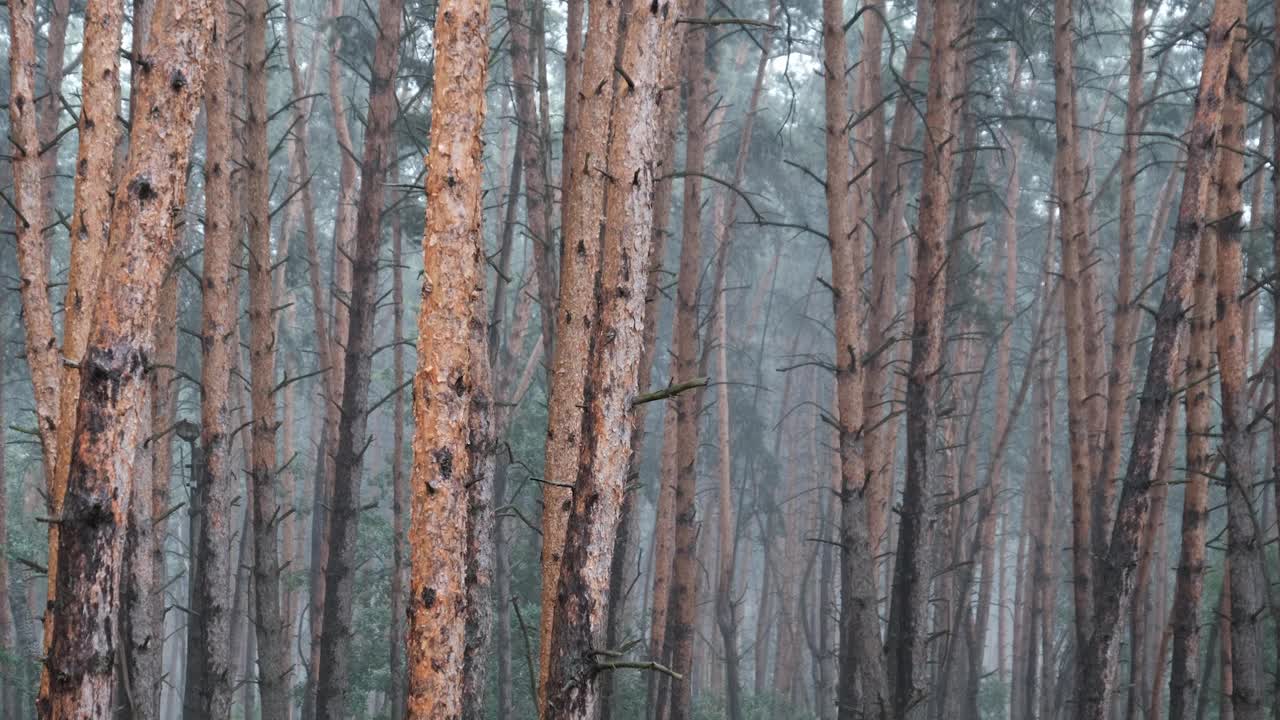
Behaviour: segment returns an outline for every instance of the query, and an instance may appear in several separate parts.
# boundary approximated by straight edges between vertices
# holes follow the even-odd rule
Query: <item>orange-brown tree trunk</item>
[[[576,476],[584,400],[583,393],[592,325],[595,319],[595,283],[600,261],[599,239],[604,212],[606,174],[603,159],[607,157],[610,113],[614,94],[613,67],[619,32],[619,8],[605,4],[590,16],[581,87],[590,89],[579,98],[568,174],[568,188],[564,208],[564,251],[561,258],[559,298],[556,308],[554,353],[549,371],[548,423],[543,491],[541,607],[545,609],[540,620],[539,712],[549,707],[548,686],[552,672],[551,654],[556,613],[545,611],[557,606],[557,593],[566,527],[573,500],[570,489]]]
[[[463,656],[465,651],[466,543],[465,513],[473,460],[469,447],[472,323],[476,323],[474,295],[482,290],[483,243],[481,235],[482,147],[488,50],[488,3],[475,0],[444,0],[438,9],[435,27],[437,54],[426,190],[428,207],[423,250],[424,286],[418,321],[418,359],[415,381],[412,500],[407,717],[411,720],[461,717]]]
[[[49,718],[108,718],[112,711],[113,666],[116,649],[111,619],[120,600],[121,562],[137,449],[150,431],[142,421],[149,411],[145,372],[154,348],[154,320],[158,294],[174,248],[174,217],[184,206],[186,171],[198,105],[201,100],[212,24],[209,3],[177,2],[155,13],[152,34],[158,40],[149,54],[152,70],[137,77],[139,104],[151,110],[135,117],[130,155],[111,210],[110,245],[114,249],[103,272],[105,281],[94,316],[94,327],[82,367],[81,401],[77,415],[59,543],[58,603],[53,613],[53,641],[46,660],[51,685],[44,711]]]
[[[664,132],[660,102],[664,61],[676,49],[678,5],[660,2],[656,7],[635,3],[627,14],[627,36],[618,62],[627,81],[619,87],[612,114],[629,119],[624,133],[621,129],[609,145],[608,166],[612,176],[631,179],[626,185],[612,189],[606,208],[603,255],[594,291],[600,299],[591,338],[591,362],[583,396],[588,405],[583,416],[573,506],[568,522],[558,592],[545,716],[559,720],[592,719],[598,700],[598,674],[618,670],[623,666],[600,655],[607,628],[608,577],[631,455],[631,413],[642,349],[646,275],[629,269],[646,263],[652,238],[654,185]]]

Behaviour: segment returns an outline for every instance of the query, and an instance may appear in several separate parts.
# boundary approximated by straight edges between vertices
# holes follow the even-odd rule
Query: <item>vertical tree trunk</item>
[[[405,717],[405,653],[406,647],[405,620],[406,603],[405,580],[405,540],[407,487],[403,469],[405,416],[404,407],[404,349],[403,336],[404,296],[402,235],[400,216],[397,211],[391,219],[392,247],[392,267],[393,357],[392,380],[396,389],[392,409],[393,435],[391,465],[392,489],[392,525],[393,529],[391,595],[390,659],[389,664],[390,673],[391,717],[399,720]],[[392,173],[393,180],[398,183],[400,174],[396,168]],[[501,531],[495,527],[495,544]],[[502,568],[495,568],[500,573]]]
[[[0,666],[0,711],[5,717],[20,718],[20,664],[24,654],[18,645],[16,628],[9,590],[10,571],[9,564],[9,538],[7,522],[8,505],[7,446],[4,432],[0,429],[0,549],[0,606],[0,650],[5,654],[5,661]],[[5,378],[7,367],[7,342],[0,336],[0,381]],[[6,422],[4,393],[0,391],[0,428],[7,427]]]
[[[265,717],[286,719],[291,675],[285,621],[281,613],[280,568],[277,539],[279,518],[290,509],[280,505],[276,491],[278,414],[275,393],[276,324],[274,320],[274,285],[271,274],[274,263],[271,240],[267,89],[268,58],[266,41],[268,8],[265,0],[251,0],[244,8],[246,68],[246,177],[248,232],[251,398],[253,415],[250,483],[253,500],[252,530],[254,537],[253,579],[255,632],[261,661],[257,677]]]
[[[912,273],[915,283],[911,358],[907,381],[907,468],[887,636],[889,685],[894,718],[903,719],[912,707],[921,712],[925,669],[929,587],[932,571],[930,558],[934,529],[939,518],[933,508],[940,479],[935,460],[938,383],[942,370],[943,323],[946,276],[944,266],[951,169],[956,144],[952,103],[957,91],[960,54],[957,46],[958,8],[942,2],[935,9],[932,34],[933,42],[930,70],[922,194],[916,234],[917,253]]]
[[[546,154],[542,142],[543,137],[536,110],[534,92],[539,82],[532,69],[530,43],[532,14],[526,12],[525,0],[513,0],[507,4],[508,21],[511,27],[511,67],[519,128],[517,151],[524,174],[527,222],[531,242],[543,331],[544,352],[548,358],[553,357],[553,347],[556,293],[555,246],[548,226],[550,197],[547,188]],[[566,103],[566,139],[569,133]]]
[[[125,523],[130,504],[136,448],[145,440],[146,391],[145,370],[152,352],[157,296],[174,248],[173,216],[183,208],[187,163],[208,53],[211,19],[208,3],[180,1],[155,15],[152,34],[159,39],[149,55],[152,70],[139,76],[139,104],[152,110],[135,118],[130,156],[111,211],[111,255],[95,315],[95,327],[85,355],[80,407],[77,416],[59,544],[58,606],[53,614],[54,634],[46,662],[52,683],[44,712],[51,718],[107,718],[111,712],[115,643],[112,616],[119,599]]]
[[[1115,646],[1119,638],[1118,620],[1130,597],[1139,538],[1148,519],[1150,492],[1169,414],[1177,362],[1177,344],[1189,303],[1189,291],[1206,219],[1209,186],[1217,153],[1217,136],[1222,124],[1222,108],[1230,49],[1229,35],[1242,13],[1238,0],[1219,0],[1212,17],[1193,117],[1190,125],[1186,173],[1165,287],[1155,318],[1155,329],[1112,541],[1099,565],[1102,571],[1094,601],[1094,628],[1085,642],[1077,646],[1077,664],[1075,717],[1079,720],[1102,720],[1108,707],[1115,676]]]
[[[594,285],[600,262],[599,237],[605,210],[605,183],[604,160],[608,154],[609,121],[614,92],[613,67],[619,32],[619,8],[607,4],[591,14],[580,87],[588,89],[579,97],[572,142],[573,156],[566,156],[568,185],[564,208],[564,251],[561,258],[560,281],[548,402],[548,424],[544,470],[541,567],[542,575],[540,638],[540,713],[550,706],[547,684],[553,671],[551,655],[557,612],[546,612],[557,605],[557,593],[566,527],[573,500],[571,489],[577,469],[589,345],[595,313]]]
[[[466,632],[462,679],[462,717],[466,720],[483,720],[487,669],[489,661],[489,646],[493,622],[491,591],[493,572],[493,507],[492,500],[496,442],[492,395],[493,390],[487,345],[488,327],[477,319],[485,317],[487,303],[482,274],[479,291],[473,294],[473,319],[470,323],[470,406],[468,412],[468,450],[470,454],[470,477],[466,484]]]
[[[235,357],[235,319],[238,313],[238,274],[232,263],[238,214],[232,208],[231,116],[228,60],[210,63],[205,98],[207,132],[205,164],[205,212],[201,344],[202,348],[200,458],[193,458],[199,526],[192,539],[192,616],[188,621],[187,670],[184,715],[193,720],[227,720],[231,703],[231,596],[233,516],[231,506],[237,491],[232,467],[229,388]],[[214,33],[212,45],[218,58],[225,58],[229,28],[225,0],[213,0]]]
[[[611,175],[631,180],[611,193],[606,207],[601,267],[594,281],[599,316],[591,335],[591,364],[583,392],[587,408],[581,419],[581,438],[573,504],[568,524],[555,613],[551,671],[545,715],[558,720],[592,719],[598,700],[598,673],[617,669],[601,658],[607,625],[608,576],[631,454],[631,413],[642,349],[646,274],[630,270],[647,262],[652,235],[654,180],[664,134],[660,104],[662,71],[668,53],[674,52],[679,5],[662,2],[652,7],[636,2],[627,15],[627,35],[619,61],[626,84],[619,88],[611,113],[629,121],[609,145],[608,165]],[[585,103],[581,119],[586,123],[589,103]]]
[[[826,196],[836,342],[835,366],[838,419],[841,579],[838,703],[841,719],[885,717],[889,702],[883,667],[874,566],[867,524],[865,459],[864,454],[864,398],[862,276],[865,266],[861,195],[852,188],[855,181],[849,139],[846,40],[842,1],[823,0],[823,27],[825,107]],[[878,78],[865,78],[863,82],[878,82]]]
[[[1224,461],[1227,504],[1227,561],[1230,574],[1232,689],[1225,693],[1238,720],[1262,720],[1264,711],[1264,655],[1262,641],[1267,585],[1264,573],[1263,535],[1254,508],[1259,502],[1249,448],[1249,417],[1247,336],[1244,321],[1242,236],[1244,156],[1229,149],[1244,147],[1247,133],[1246,91],[1248,79],[1247,28],[1243,23],[1233,29],[1220,143],[1228,149],[1219,153],[1216,184],[1217,202],[1215,230],[1217,250],[1217,356],[1219,360],[1223,435],[1219,453]]]
[[[698,367],[698,286],[701,257],[701,180],[696,174],[703,172],[707,127],[709,85],[706,67],[707,42],[705,29],[694,27],[686,36],[683,51],[683,92],[686,110],[686,138],[680,262],[677,283],[674,366],[677,380],[686,380],[696,376]],[[686,392],[676,399],[676,538],[667,642],[672,669],[684,678],[672,682],[669,720],[689,720],[692,709],[691,677],[697,598],[697,558],[696,457],[699,444],[699,420],[701,392]],[[706,16],[705,0],[692,0],[685,6],[688,17]]]
[[[466,483],[471,476],[468,418],[472,391],[470,348],[474,308],[473,296],[482,289],[481,193],[482,187],[481,131],[483,127],[488,46],[488,3],[471,0],[443,0],[437,12],[435,90],[426,190],[428,211],[423,246],[424,287],[418,322],[418,360],[415,378],[411,546],[412,575],[410,588],[407,717],[413,720],[461,717],[463,697],[460,681],[465,643],[465,528],[456,520],[466,512]]]

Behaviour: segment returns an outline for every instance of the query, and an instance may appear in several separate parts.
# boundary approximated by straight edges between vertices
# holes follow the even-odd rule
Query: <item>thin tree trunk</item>
[[[154,345],[154,318],[158,294],[174,248],[173,214],[184,206],[186,171],[198,104],[201,98],[212,22],[209,3],[178,2],[155,15],[152,31],[158,42],[149,54],[152,72],[140,75],[138,99],[153,110],[135,118],[129,159],[111,211],[111,254],[95,314],[95,327],[85,355],[81,394],[59,541],[58,605],[53,613],[54,634],[46,662],[53,683],[43,711],[50,718],[107,718],[111,711],[115,646],[110,620],[119,600],[124,536],[132,489],[131,473],[137,447],[146,439],[143,418],[148,414],[145,369]]]
[[[390,659],[391,718],[400,719],[405,717],[405,667],[406,635],[405,630],[406,594],[404,585],[406,577],[405,558],[406,502],[408,495],[403,466],[405,413],[403,385],[404,381],[404,344],[403,340],[404,284],[401,269],[404,261],[400,215],[397,211],[391,218],[392,251],[393,373],[392,380],[396,389],[392,409],[393,438],[391,463],[392,493],[393,556],[390,589],[391,596]],[[400,174],[398,169],[392,171],[393,182],[399,183]],[[495,527],[495,543],[501,530]],[[500,716],[503,703],[499,703]],[[500,565],[496,571],[503,572]],[[503,607],[499,604],[499,615]]]
[[[20,718],[20,706],[21,678],[20,667],[24,654],[18,644],[15,620],[9,590],[10,572],[9,559],[10,545],[7,521],[8,511],[7,439],[0,429],[0,647],[6,659],[0,665],[0,711],[5,717]],[[0,337],[0,380],[4,380],[7,369],[8,349],[4,338]],[[7,419],[4,393],[0,391],[0,428],[5,428]]]
[[[867,522],[864,440],[864,395],[862,277],[865,267],[861,193],[849,191],[855,180],[849,143],[847,57],[843,4],[837,0],[823,0],[823,27],[825,107],[826,195],[836,342],[835,366],[838,421],[841,581],[838,705],[840,719],[886,717],[889,709],[888,690],[883,669],[874,566]],[[879,78],[863,78],[866,84]],[[864,60],[870,52],[864,48]]]
[[[275,292],[271,273],[274,266],[271,240],[267,89],[268,58],[266,41],[268,8],[265,0],[251,0],[244,8],[246,68],[246,179],[248,228],[251,397],[253,414],[250,482],[254,508],[252,530],[254,537],[253,575],[255,634],[261,659],[258,681],[264,717],[285,719],[287,715],[290,668],[285,621],[281,613],[280,566],[277,535],[279,519],[288,508],[282,508],[276,494],[278,412],[275,394],[276,325],[274,318]]]
[[[488,329],[483,322],[472,322],[470,344],[470,406],[468,410],[468,450],[470,454],[470,477],[466,484],[466,632],[462,679],[462,719],[467,720],[483,720],[487,670],[493,621],[491,590],[493,575],[493,482],[496,442],[492,395],[493,389],[487,344]],[[481,275],[480,291],[473,294],[474,318],[484,318],[487,307],[487,296],[483,290],[483,275]]]
[[[1120,614],[1129,601],[1140,535],[1148,519],[1151,488],[1173,397],[1173,378],[1177,371],[1177,344],[1189,303],[1189,292],[1209,208],[1205,206],[1217,153],[1216,138],[1222,123],[1222,107],[1230,48],[1229,35],[1242,13],[1238,0],[1218,0],[1211,22],[1193,118],[1190,126],[1186,173],[1165,287],[1155,318],[1155,329],[1118,512],[1110,545],[1100,564],[1102,572],[1094,599],[1093,631],[1087,635],[1087,644],[1077,645],[1076,716],[1079,720],[1100,720],[1105,716],[1115,678],[1115,647],[1120,634],[1117,630]]]
[[[465,651],[466,535],[464,524],[457,521],[466,511],[466,484],[471,476],[473,462],[468,445],[472,385],[471,344],[475,294],[483,289],[481,220],[482,164],[481,149],[488,53],[488,3],[471,0],[444,0],[437,11],[435,93],[432,109],[432,153],[428,156],[426,229],[423,243],[424,291],[418,319],[418,360],[415,378],[411,545],[412,578],[410,590],[407,717],[411,720],[462,716],[463,693],[460,681]]]
[[[934,11],[930,70],[922,192],[916,233],[917,253],[912,273],[915,280],[911,360],[907,376],[907,468],[886,645],[892,714],[899,720],[923,711],[923,683],[927,650],[929,584],[933,571],[930,561],[934,531],[940,516],[932,509],[941,477],[935,464],[938,382],[941,375],[946,274],[944,267],[950,179],[956,142],[952,102],[959,89],[958,7],[940,3]]]

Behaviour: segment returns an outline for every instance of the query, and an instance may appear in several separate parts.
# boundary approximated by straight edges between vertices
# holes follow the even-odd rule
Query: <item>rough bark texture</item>
[[[465,524],[457,521],[466,511],[466,484],[471,472],[468,418],[472,393],[470,343],[474,295],[483,288],[481,222],[482,164],[481,149],[488,53],[488,3],[475,0],[444,0],[437,11],[436,42],[438,48],[432,112],[431,151],[428,158],[423,296],[418,321],[418,358],[414,392],[415,432],[413,446],[411,551],[412,573],[409,607],[408,690],[407,717],[413,720],[456,720],[462,716],[461,676],[465,643]]]
[[[849,141],[847,60],[843,5],[839,0],[823,0],[823,28],[825,108],[826,196],[835,329],[835,374],[838,420],[841,580],[838,704],[841,718],[885,718],[890,708],[882,658],[875,575],[867,524],[867,500],[868,482],[864,444],[864,394],[862,277],[865,267],[861,193],[851,190],[855,178]]]
[[[390,589],[391,618],[390,637],[390,692],[391,714],[393,718],[403,718],[405,713],[405,614],[406,610],[405,561],[407,519],[406,506],[408,489],[404,475],[404,438],[405,416],[403,383],[404,379],[404,346],[403,342],[404,286],[402,271],[403,257],[401,225],[398,212],[392,219],[392,264],[393,360],[392,381],[397,389],[392,406],[393,435],[391,464],[392,492],[393,559]],[[399,171],[394,171],[395,181],[399,180]]]
[[[581,420],[581,438],[572,511],[569,518],[555,614],[550,684],[547,688],[546,716],[559,720],[592,719],[598,702],[598,673],[614,670],[603,647],[607,625],[608,579],[631,452],[631,415],[642,348],[646,274],[639,270],[647,265],[652,238],[654,181],[664,133],[660,104],[662,67],[675,42],[678,4],[661,1],[655,5],[633,3],[627,17],[627,37],[618,63],[630,81],[619,87],[612,112],[629,120],[625,132],[620,131],[609,146],[608,168],[615,180],[605,211],[602,265],[594,284],[599,316],[591,335],[591,364],[583,393],[587,408]]]
[[[1264,715],[1264,674],[1263,627],[1267,589],[1265,577],[1262,528],[1254,509],[1261,502],[1255,486],[1249,442],[1248,351],[1244,315],[1242,255],[1244,155],[1231,149],[1244,147],[1247,133],[1246,91],[1248,79],[1247,27],[1242,23],[1233,29],[1221,134],[1216,183],[1217,207],[1213,232],[1217,241],[1216,327],[1222,414],[1222,440],[1219,453],[1223,461],[1227,503],[1227,561],[1230,577],[1230,635],[1232,651],[1232,686],[1229,693],[1224,690],[1237,720],[1261,720]]]
[[[893,716],[900,719],[923,710],[928,612],[931,544],[938,515],[933,506],[941,480],[936,462],[936,427],[938,390],[942,367],[946,240],[952,161],[955,150],[953,100],[957,93],[958,63],[961,54],[957,45],[958,7],[942,2],[934,10],[927,114],[925,118],[926,138],[919,214],[915,231],[916,256],[912,274],[914,281],[914,313],[906,396],[907,430],[906,476],[886,642],[890,692]]]
[[[591,14],[580,86],[586,89],[579,98],[575,131],[564,214],[564,250],[561,259],[559,296],[549,394],[548,423],[543,491],[542,608],[555,608],[566,526],[573,500],[570,490],[577,468],[589,344],[595,315],[594,284],[600,261],[600,227],[604,217],[605,165],[608,148],[610,112],[614,94],[613,65],[618,39],[619,8],[607,3]],[[550,652],[553,644],[555,613],[543,612],[540,627],[540,708],[548,708],[547,687],[552,671]]]
[[[1075,716],[1080,720],[1100,720],[1105,717],[1116,673],[1115,653],[1120,635],[1117,621],[1129,600],[1140,537],[1148,519],[1150,492],[1173,397],[1173,379],[1176,372],[1177,347],[1189,301],[1189,292],[1208,211],[1208,193],[1216,159],[1230,49],[1229,34],[1242,12],[1238,0],[1220,0],[1214,7],[1189,136],[1186,172],[1165,287],[1155,318],[1154,334],[1119,506],[1110,544],[1099,564],[1101,572],[1094,601],[1093,630],[1084,643],[1077,647]]]
[[[212,21],[208,2],[177,2],[154,15],[152,34],[158,41],[148,55],[149,69],[138,75],[138,102],[148,111],[135,117],[130,157],[115,195],[110,234],[113,252],[104,269],[104,285],[94,317],[94,329],[85,354],[83,378],[59,541],[58,602],[54,612],[54,634],[46,662],[51,683],[44,714],[53,718],[106,718],[111,711],[112,671],[116,649],[112,613],[120,599],[121,565],[126,517],[130,504],[136,449],[147,437],[142,417],[149,412],[145,373],[152,353],[157,296],[174,249],[174,219],[184,208],[186,169],[197,109],[202,94]]]
[[[325,601],[320,640],[321,646],[315,715],[322,720],[337,720],[346,716],[351,654],[353,585],[356,579],[356,545],[365,454],[372,359],[377,293],[377,271],[384,197],[382,184],[391,160],[391,137],[396,113],[395,78],[399,55],[403,0],[380,0],[361,168],[362,181],[357,209],[355,244],[352,256],[352,287],[349,310],[350,323],[346,340],[341,413],[338,428],[332,508],[329,536],[330,553],[325,571]]]

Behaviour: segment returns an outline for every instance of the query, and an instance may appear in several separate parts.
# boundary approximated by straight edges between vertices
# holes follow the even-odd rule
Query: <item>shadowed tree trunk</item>
[[[823,0],[823,28],[825,108],[826,196],[836,342],[835,373],[838,422],[840,525],[840,606],[838,706],[841,719],[887,717],[889,702],[882,660],[875,575],[867,522],[867,477],[864,450],[864,395],[862,279],[865,267],[861,193],[853,191],[854,174],[849,142],[847,56],[843,4],[838,0]]]
[[[396,111],[395,80],[401,36],[402,0],[380,0],[361,171],[362,180],[357,209],[355,244],[352,256],[352,287],[343,373],[342,406],[338,428],[332,508],[329,536],[330,553],[325,571],[325,595],[315,716],[321,720],[337,720],[346,716],[350,681],[353,598],[356,568],[356,543],[365,455],[374,328],[377,294],[377,270],[384,202],[383,182],[391,160],[391,138]]]
[[[916,256],[912,274],[914,281],[914,311],[910,365],[907,375],[907,440],[906,473],[886,644],[892,715],[899,720],[922,712],[928,703],[923,703],[929,589],[933,569],[930,561],[935,526],[940,518],[933,506],[938,490],[940,468],[935,465],[937,404],[942,363],[947,218],[950,206],[950,181],[955,149],[953,101],[958,92],[960,55],[957,38],[959,8],[942,2],[935,8],[932,36],[933,41],[925,121],[926,137],[919,216],[915,233]]]
[[[472,385],[471,342],[475,308],[474,295],[482,291],[483,244],[481,234],[482,148],[488,44],[488,3],[471,0],[444,0],[438,8],[435,29],[437,54],[426,189],[428,210],[423,248],[424,286],[418,321],[418,362],[415,376],[411,546],[412,575],[410,588],[407,717],[411,720],[461,717],[463,697],[460,681],[465,643],[466,530],[458,520],[466,511],[466,482],[471,476],[472,459],[468,443]]]
[[[270,207],[271,185],[269,161],[267,89],[269,56],[267,52],[268,8],[266,0],[249,0],[244,9],[246,100],[246,209],[248,224],[249,306],[252,422],[250,483],[253,496],[252,532],[254,537],[253,580],[254,627],[258,652],[258,685],[264,717],[287,719],[291,671],[290,655],[281,607],[280,563],[277,538],[280,518],[292,508],[281,505],[276,492],[278,416],[275,383],[276,333]]]
[[[1249,444],[1248,350],[1243,307],[1243,209],[1244,155],[1230,149],[1244,147],[1247,133],[1246,90],[1248,80],[1247,27],[1242,23],[1233,29],[1221,134],[1223,150],[1219,153],[1216,183],[1217,208],[1213,233],[1217,241],[1216,327],[1222,414],[1222,440],[1219,453],[1224,462],[1227,505],[1227,562],[1230,578],[1230,625],[1232,685],[1229,693],[1224,686],[1224,705],[1229,700],[1237,720],[1262,720],[1264,713],[1264,656],[1262,641],[1267,585],[1264,575],[1263,536],[1254,508],[1258,503]]]
[[[229,62],[210,63],[205,99],[207,149],[205,159],[205,212],[201,340],[202,358],[201,381],[202,386],[199,464],[193,457],[199,527],[191,541],[194,549],[191,573],[192,617],[188,620],[187,677],[184,704],[184,716],[193,720],[227,720],[231,703],[230,613],[232,560],[231,549],[234,522],[231,506],[236,490],[230,450],[229,384],[236,351],[234,325],[237,313],[238,273],[232,266],[234,234],[238,216],[232,209],[231,113],[227,69]],[[225,0],[213,0],[214,30],[212,45],[218,58],[225,57],[229,29]]]

